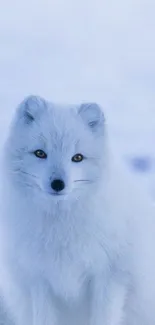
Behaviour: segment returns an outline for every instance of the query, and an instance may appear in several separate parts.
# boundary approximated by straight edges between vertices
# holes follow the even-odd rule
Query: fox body
[[[10,130],[10,134],[5,144],[2,171],[0,231],[0,271],[1,323],[7,325],[149,325],[153,325],[155,321],[154,305],[155,301],[155,287],[153,263],[154,228],[152,207],[145,204],[136,198],[133,192],[133,187],[128,181],[124,181],[121,168],[111,157],[109,152],[104,114],[99,106],[94,103],[65,107],[51,103],[37,96],[30,96],[21,103],[18,108]]]

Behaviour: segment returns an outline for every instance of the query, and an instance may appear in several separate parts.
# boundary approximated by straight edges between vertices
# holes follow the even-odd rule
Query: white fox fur
[[[11,127],[10,134],[5,146],[2,171],[0,229],[0,282],[1,314],[0,324],[10,325],[155,325],[155,243],[154,212],[153,207],[134,190],[134,186],[129,179],[124,179],[124,173],[119,164],[109,151],[108,142],[106,134],[106,125],[103,113],[97,104],[83,104],[79,106],[62,107],[48,102],[40,97],[30,96],[23,101],[18,109]],[[50,184],[55,179],[62,179],[66,187],[59,193],[55,193]],[[35,156],[35,150],[43,150],[47,156],[42,159]],[[76,154],[81,154],[85,158],[80,162],[73,162],[72,157]]]

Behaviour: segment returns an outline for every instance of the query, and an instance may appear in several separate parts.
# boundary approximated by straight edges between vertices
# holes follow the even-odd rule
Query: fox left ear
[[[23,117],[26,123],[32,123],[39,115],[40,117],[41,112],[45,110],[47,108],[46,101],[42,98],[38,96],[31,95],[31,96],[26,97],[19,106],[18,109],[17,114],[19,117]]]
[[[98,104],[94,103],[84,103],[86,104],[82,104],[79,109],[78,112],[83,120],[93,132],[97,132],[100,130],[101,132],[104,128],[105,120],[104,114],[101,108]]]

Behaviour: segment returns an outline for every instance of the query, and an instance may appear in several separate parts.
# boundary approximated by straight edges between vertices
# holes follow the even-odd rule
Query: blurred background
[[[96,101],[102,105],[106,116],[109,129],[109,134],[114,147],[121,156],[124,163],[134,176],[151,195],[155,197],[155,62],[155,0],[77,0],[0,0],[0,110],[1,144],[5,138],[12,115],[16,107],[23,98],[30,94],[38,94],[54,101],[74,103],[84,101]]]

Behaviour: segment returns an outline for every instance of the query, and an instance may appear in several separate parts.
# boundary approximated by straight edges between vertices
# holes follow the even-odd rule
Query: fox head
[[[10,130],[10,134],[6,146],[6,168],[9,173],[10,180],[20,192],[31,196],[33,201],[36,197],[39,202],[45,199],[49,204],[61,200],[77,199],[82,196],[85,197],[91,192],[94,196],[101,182],[104,182],[104,168],[106,151],[105,144],[105,120],[104,115],[100,107],[95,103],[86,103],[76,106],[71,106],[65,107],[61,105],[51,103],[37,96],[30,96],[21,103],[18,108]]]

